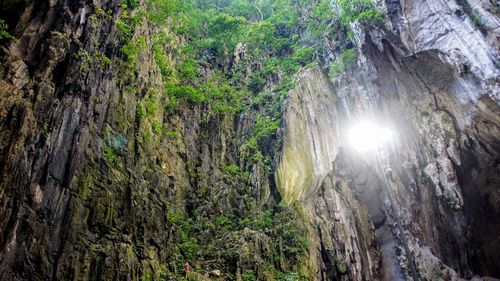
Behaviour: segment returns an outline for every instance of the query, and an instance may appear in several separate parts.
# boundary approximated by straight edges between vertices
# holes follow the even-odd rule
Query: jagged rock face
[[[151,52],[151,41],[147,41],[148,49],[141,53],[134,71],[135,79],[129,82],[119,70],[119,35],[113,22],[121,10],[120,1],[95,1],[87,6],[69,1],[60,1],[56,3],[34,3],[28,10],[29,26],[18,41],[12,44],[8,71],[0,81],[0,132],[0,280],[138,280],[142,278],[158,279],[166,267],[172,266],[174,260],[172,248],[175,244],[172,225],[167,220],[167,212],[197,210],[197,216],[220,214],[227,209],[246,210],[251,208],[241,199],[243,195],[254,198],[258,209],[270,200],[269,179],[261,161],[254,162],[248,184],[237,176],[224,174],[223,167],[237,161],[243,140],[234,136],[247,135],[252,114],[204,117],[201,106],[180,105],[178,114],[166,114],[165,97],[154,96],[155,91],[160,92],[161,78]],[[255,237],[250,232],[248,240],[227,237],[219,247],[240,246],[243,252],[252,253],[270,238]],[[84,60],[76,51],[94,49],[115,60],[111,64],[97,65]],[[156,111],[147,118],[138,118],[138,107],[154,100]],[[95,7],[106,7],[114,12],[103,18],[95,17]],[[165,136],[155,133],[154,122],[164,124]],[[234,273],[237,268],[217,264],[215,269]],[[137,32],[148,35],[148,27],[142,26]],[[240,262],[254,262],[253,256]],[[170,271],[180,270],[174,265]],[[129,90],[132,83],[135,91]]]
[[[498,65],[496,49],[499,33],[492,28],[484,35],[475,28],[468,17],[459,13],[460,7],[453,1],[386,1],[381,4],[391,20],[392,31],[372,30],[366,34],[362,29],[357,34],[359,59],[356,66],[346,74],[333,79],[334,87],[327,98],[326,78],[316,70],[304,75],[297,93],[292,93],[286,119],[286,131],[281,168],[292,174],[287,177],[278,169],[277,178],[297,178],[303,170],[309,183],[279,180],[282,192],[307,206],[312,227],[316,229],[315,247],[320,268],[317,278],[324,280],[410,280],[411,270],[400,234],[402,229],[420,280],[457,280],[475,275],[499,277],[499,192],[498,161],[500,156],[499,127],[500,121]],[[380,151],[360,154],[349,148],[345,134],[352,123],[369,118],[397,132],[394,140]],[[484,17],[486,26],[498,26],[494,4],[485,1],[474,6]],[[347,271],[340,270],[336,262],[346,265]],[[309,128],[303,136],[295,132]],[[395,211],[390,208],[393,199]]]
[[[286,130],[281,160],[276,175],[276,180],[285,201],[289,203],[306,197],[317,189],[325,176],[332,168],[332,160],[338,152],[338,147],[332,144],[339,143],[335,130],[338,125],[338,115],[335,108],[335,98],[332,94],[333,88],[325,75],[321,70],[316,68],[299,74],[299,86],[290,92],[289,99],[289,104],[285,118]]]
[[[248,207],[244,198],[254,198],[256,211],[280,199],[303,210],[307,220],[310,258],[304,263],[314,280],[411,280],[410,256],[414,263],[420,280],[457,280],[475,275],[500,277],[500,213],[499,70],[495,52],[498,48],[498,7],[491,1],[478,1],[471,9],[481,17],[486,30],[484,35],[475,28],[469,15],[454,1],[386,1],[377,3],[389,18],[388,29],[357,30],[358,60],[354,68],[330,80],[319,67],[305,70],[298,74],[298,87],[290,93],[282,129],[283,147],[276,160],[276,189],[262,162],[253,164],[247,184],[242,178],[225,174],[222,167],[235,162],[256,112],[207,118],[200,106],[181,105],[177,114],[166,114],[164,106],[167,101],[153,94],[163,83],[151,52],[142,52],[135,67],[134,93],[116,65],[85,65],[76,51],[96,49],[119,61],[119,36],[113,23],[120,8],[116,1],[75,2],[71,1],[36,2],[18,19],[25,30],[19,41],[11,45],[10,53],[14,55],[0,85],[0,280],[138,280],[145,277],[159,280],[162,267],[171,265],[173,258],[173,231],[166,214],[171,210],[199,211],[191,216],[222,213],[231,207],[243,214]],[[217,246],[236,245],[240,254],[236,261],[210,269],[224,274],[233,270],[241,280],[241,265],[257,263],[273,255],[272,239],[264,233],[244,229],[241,236],[229,236]],[[371,118],[393,129],[396,138],[379,153],[358,154],[346,144],[346,130],[359,118]],[[138,118],[137,111],[142,104],[156,99],[160,106],[149,118]],[[95,13],[92,7],[107,7],[115,12],[107,19],[87,17]],[[161,122],[171,134],[160,137],[154,133],[155,121]],[[137,32],[148,36],[151,26],[141,26]],[[244,49],[240,44],[234,55],[239,58]],[[406,256],[405,239],[411,254]],[[280,264],[287,263],[282,254]]]

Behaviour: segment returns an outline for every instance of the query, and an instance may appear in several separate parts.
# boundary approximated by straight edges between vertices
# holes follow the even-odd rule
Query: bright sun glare
[[[391,139],[393,135],[392,131],[386,128],[380,126],[368,121],[361,121],[350,128],[348,132],[348,141],[351,146],[355,149],[361,152],[374,149],[378,147]]]

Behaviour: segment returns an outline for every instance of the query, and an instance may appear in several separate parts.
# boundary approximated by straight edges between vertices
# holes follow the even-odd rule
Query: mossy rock
[[[211,281],[212,279],[205,275],[192,271],[191,271],[187,273],[187,280],[198,281]]]

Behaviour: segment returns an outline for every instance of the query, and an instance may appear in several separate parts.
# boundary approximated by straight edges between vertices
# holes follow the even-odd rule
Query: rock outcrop
[[[291,95],[286,117],[283,155],[276,176],[284,198],[294,198],[307,207],[311,228],[317,229],[315,235],[316,259],[321,261],[317,280],[408,280],[418,275],[417,280],[454,280],[469,279],[476,275],[498,277],[499,227],[498,175],[500,109],[499,105],[498,26],[497,7],[489,1],[478,2],[472,9],[463,9],[464,1],[380,1],[379,6],[388,14],[390,30],[357,28],[358,61],[350,71],[332,79],[333,88],[327,85],[326,78],[316,70],[304,74],[300,86]],[[369,118],[392,129],[396,134],[392,142],[381,150],[361,154],[348,146],[346,133],[352,123]],[[465,13],[482,14],[482,33],[478,26],[477,19]]]
[[[304,67],[296,76],[295,88],[289,92],[281,128],[259,143],[267,154],[247,155],[255,144],[249,143],[257,117],[264,114],[258,106],[249,106],[247,111],[213,114],[209,106],[182,101],[171,108],[172,97],[163,94],[164,76],[155,56],[153,34],[162,27],[141,21],[128,34],[139,45],[131,63],[124,63],[123,36],[116,22],[133,13],[127,6],[142,1],[26,1],[9,6],[9,21],[16,23],[16,37],[2,59],[0,91],[0,280],[180,280],[186,259],[194,265],[191,275],[201,280],[495,280],[500,277],[500,134],[499,7],[494,1],[440,0],[411,1],[395,0],[376,1],[376,8],[384,13],[385,23],[374,25],[352,24],[357,56],[354,64],[328,78],[325,65]],[[388,145],[371,152],[359,153],[347,145],[346,133],[351,125],[361,119],[370,119],[392,129],[394,137]],[[238,44],[227,65],[243,64],[246,58],[244,44]],[[261,91],[270,91],[276,81],[266,81]],[[326,57],[340,57],[335,47]],[[202,75],[211,76],[210,67],[205,67]],[[172,44],[183,44],[178,37]]]

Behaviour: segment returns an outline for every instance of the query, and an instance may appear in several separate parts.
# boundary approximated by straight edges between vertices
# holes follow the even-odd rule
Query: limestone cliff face
[[[306,70],[298,75],[299,82],[298,87],[290,92],[289,105],[286,113],[285,122],[286,133],[283,140],[284,144],[280,163],[276,175],[277,184],[281,189],[285,202],[290,203],[298,199],[305,198],[317,190],[326,175],[332,168],[332,161],[338,153],[338,146],[333,144],[340,143],[338,136],[335,132],[339,124],[333,87],[323,72],[318,68],[311,70]]]
[[[258,156],[250,162],[243,155],[259,109],[253,108],[243,113],[213,114],[205,106],[180,103],[173,113],[168,107],[169,98],[160,94],[163,80],[154,58],[151,35],[156,27],[141,23],[133,30],[132,39],[143,35],[144,45],[127,75],[123,75],[120,35],[115,23],[124,8],[121,1],[57,1],[27,3],[16,19],[18,40],[10,44],[0,80],[0,280],[180,280],[185,256],[196,256],[194,271],[210,274],[214,280],[253,280],[245,269],[252,269],[254,280],[281,280],[276,271],[302,273],[300,278],[308,280],[409,280],[417,275],[419,280],[495,280],[484,276],[500,277],[500,158],[499,32],[498,5],[491,1],[377,1],[377,6],[386,16],[385,28],[353,26],[358,56],[354,66],[330,78],[320,66],[301,70],[296,76],[296,88],[289,93],[281,129],[265,143],[273,164]],[[367,117],[395,130],[395,140],[378,152],[360,154],[348,147],[345,133],[354,121]],[[285,208],[277,203],[295,207],[270,219],[265,210]],[[297,242],[296,232],[307,232],[308,243]],[[295,254],[306,250],[294,246],[308,246],[305,259]],[[184,237],[186,233],[196,233],[196,240]],[[200,274],[193,276],[203,281],[210,277]],[[236,52],[234,62],[244,56]]]
[[[418,274],[418,280],[447,280],[470,279],[474,275],[498,277],[499,230],[498,163],[500,153],[499,128],[498,7],[489,1],[477,2],[469,11],[482,16],[483,34],[464,11],[463,1],[380,1],[379,6],[388,14],[390,30],[357,30],[358,59],[355,66],[346,73],[332,78],[330,87],[325,76],[318,69],[303,74],[300,86],[291,95],[286,117],[283,153],[276,175],[283,197],[300,201],[308,211],[311,226],[315,231],[315,259],[320,260],[317,280],[410,280],[413,271]],[[396,136],[391,143],[375,152],[358,153],[349,147],[345,137],[350,124],[363,119],[373,120],[396,131]],[[399,234],[403,230],[404,240]]]
[[[149,27],[141,25],[133,33],[146,36],[145,48],[138,55],[131,78],[123,74],[120,64],[120,38],[114,22],[122,11],[121,1],[82,2],[59,1],[30,4],[20,20],[28,22],[25,30],[17,41],[11,44],[5,72],[0,82],[1,103],[0,108],[0,280],[143,280],[180,278],[185,261],[179,260],[175,251],[181,243],[176,223],[190,228],[197,217],[219,216],[229,210],[237,210],[242,218],[246,212],[259,210],[270,199],[269,180],[262,160],[238,164],[252,172],[243,180],[241,173],[225,171],[224,167],[238,162],[240,148],[255,114],[216,116],[207,116],[203,107],[181,104],[175,114],[167,113],[166,105],[168,99],[160,95],[161,77],[153,58]],[[220,249],[235,252],[230,261],[216,259],[205,265],[208,270],[216,269],[233,278],[241,275],[241,268],[248,265],[255,266],[253,256],[246,257],[271,238],[246,231],[217,238],[213,226],[201,230],[205,239],[215,239],[211,255],[217,257]],[[175,219],[176,212],[187,214],[181,219]],[[103,53],[112,61],[103,62]],[[258,251],[270,255],[267,248]]]

